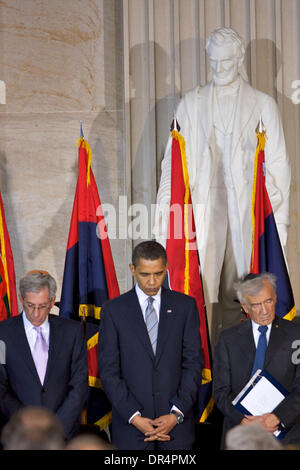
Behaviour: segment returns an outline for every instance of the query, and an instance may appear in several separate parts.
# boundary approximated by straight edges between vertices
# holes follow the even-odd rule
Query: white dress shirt
[[[24,327],[27,339],[30,347],[30,349],[32,354],[33,350],[36,340],[37,337],[37,333],[35,329],[34,330],[34,325],[28,320],[24,311],[23,311],[22,315]],[[50,327],[48,317],[47,317],[43,324],[40,325],[41,331],[49,349],[49,343]]]

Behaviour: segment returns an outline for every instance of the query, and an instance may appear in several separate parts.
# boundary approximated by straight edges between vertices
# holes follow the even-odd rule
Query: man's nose
[[[150,285],[154,285],[155,283],[155,276],[150,276],[149,279],[149,283]]]
[[[265,304],[263,302],[261,305],[261,310],[263,314],[267,313],[267,308]]]

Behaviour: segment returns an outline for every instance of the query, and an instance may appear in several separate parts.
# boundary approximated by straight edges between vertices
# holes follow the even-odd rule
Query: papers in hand
[[[288,394],[284,387],[271,376],[268,372],[258,369],[247,384],[235,398],[231,403],[244,414],[258,416],[267,413],[271,413]],[[278,437],[281,431],[276,431],[274,434]]]

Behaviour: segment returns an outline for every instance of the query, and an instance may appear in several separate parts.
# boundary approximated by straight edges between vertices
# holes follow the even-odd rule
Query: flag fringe
[[[296,306],[294,306],[283,318],[287,320],[293,320],[296,315]]]
[[[99,426],[100,430],[103,431],[106,427],[110,425],[112,421],[112,412],[110,411],[100,419],[94,423],[95,425]]]
[[[80,149],[80,147],[86,150],[87,156],[88,156],[87,169],[86,181],[87,187],[90,185],[90,172],[92,156],[92,152],[90,147],[88,143],[84,138],[80,137],[77,142],[77,145]]]
[[[212,397],[211,397],[201,416],[199,422],[202,423],[206,421],[208,417],[211,413],[213,409],[214,405],[214,401]]]
[[[254,160],[254,173],[252,191],[251,209],[252,231],[252,243],[251,266],[251,271],[253,268],[254,260],[255,234],[255,210],[256,190],[257,178],[258,162],[258,158],[260,151],[264,151],[266,138],[265,133],[266,132],[259,133],[258,131],[257,136],[258,141]]]
[[[102,384],[100,378],[98,377],[89,376],[88,383],[89,381],[89,386],[91,387],[98,388],[103,390]]]
[[[188,214],[189,208],[188,206],[190,197],[189,178],[187,165],[187,161],[185,147],[185,141],[182,135],[177,131],[173,130],[171,133],[172,138],[178,141],[180,147],[182,166],[184,182],[185,189],[184,200],[184,225],[185,247],[185,262],[184,285],[184,294],[189,295],[190,284],[189,271],[189,225]]]
[[[89,339],[87,342],[87,349],[89,350],[96,346],[98,344],[99,332],[98,332],[90,338]]]
[[[212,377],[211,370],[206,368],[203,368],[202,373],[202,384],[205,384],[211,381],[212,381]]]
[[[100,320],[101,314],[101,307],[96,306],[93,304],[80,304],[79,307],[79,316],[82,317],[92,317],[98,320]]]

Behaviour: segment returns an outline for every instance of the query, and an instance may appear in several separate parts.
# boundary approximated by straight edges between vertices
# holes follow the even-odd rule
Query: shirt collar
[[[261,326],[261,325],[257,323],[252,320],[251,321],[252,325],[252,329],[256,331],[258,330],[259,326]],[[266,325],[268,328],[268,330],[269,332],[272,326],[272,321],[270,324]]]

